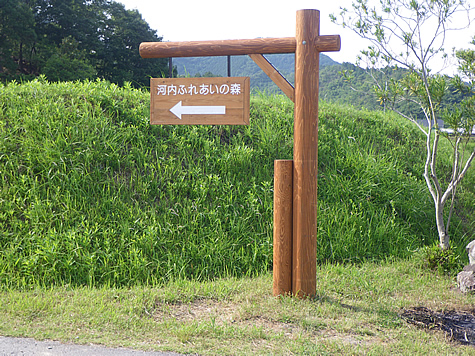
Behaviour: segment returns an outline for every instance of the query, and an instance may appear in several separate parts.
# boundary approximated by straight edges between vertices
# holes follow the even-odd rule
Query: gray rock
[[[460,290],[464,293],[475,291],[475,264],[472,264],[465,266],[462,271],[458,273],[457,278],[457,282]]]
[[[473,240],[466,246],[466,250],[468,254],[469,260],[470,265],[475,264],[475,240]]]
[[[460,290],[464,293],[475,291],[475,239],[466,246],[466,251],[468,255],[470,264],[464,267],[462,271],[457,275],[457,282]]]

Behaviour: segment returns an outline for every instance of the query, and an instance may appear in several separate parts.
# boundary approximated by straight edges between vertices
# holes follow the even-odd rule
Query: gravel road
[[[176,353],[160,352],[150,352],[140,351],[124,348],[110,348],[94,345],[86,345],[64,344],[57,341],[39,341],[29,338],[16,338],[0,336],[0,356],[74,356],[156,356],[180,356]]]

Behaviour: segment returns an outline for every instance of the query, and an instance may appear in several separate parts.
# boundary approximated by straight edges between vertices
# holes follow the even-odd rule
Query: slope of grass
[[[210,280],[219,277],[255,276],[272,269],[272,212],[273,160],[292,158],[293,122],[293,106],[286,98],[257,96],[251,102],[251,125],[244,127],[214,126],[150,126],[148,122],[148,94],[128,87],[122,88],[103,81],[76,83],[49,83],[39,80],[19,85],[15,83],[0,87],[0,266],[0,283],[5,287],[49,286],[65,284],[95,286],[114,286],[155,285],[178,279]],[[356,262],[385,259],[389,256],[408,257],[416,248],[436,242],[432,205],[421,177],[423,142],[418,132],[393,116],[322,103],[319,128],[319,211],[318,262]],[[474,187],[467,186],[460,204],[466,214],[454,222],[453,243],[461,248],[473,237],[475,226],[467,217],[473,210]],[[466,181],[474,182],[473,169]]]

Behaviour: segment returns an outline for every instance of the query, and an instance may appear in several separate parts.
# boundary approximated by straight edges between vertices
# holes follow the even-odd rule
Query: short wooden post
[[[292,275],[292,222],[293,218],[292,214],[293,186],[292,182],[293,178],[293,160],[274,160],[274,219],[273,242],[273,292],[274,296],[289,294],[292,292],[292,285],[291,281]]]
[[[295,84],[294,135],[294,165],[293,188],[293,262],[292,293],[299,296],[313,296],[316,292],[316,245],[317,223],[317,174],[318,110],[319,70],[319,52],[316,48],[319,34],[319,10],[301,10],[297,12],[296,31]]]

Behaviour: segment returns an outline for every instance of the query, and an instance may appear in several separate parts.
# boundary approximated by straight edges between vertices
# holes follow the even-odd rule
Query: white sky
[[[157,34],[163,37],[163,41],[184,41],[207,40],[236,39],[248,39],[260,37],[295,37],[296,10],[305,9],[318,9],[320,13],[320,35],[341,35],[341,51],[324,53],[339,62],[354,62],[361,49],[366,49],[369,43],[363,40],[350,30],[332,23],[329,18],[330,14],[339,15],[341,6],[351,8],[352,0],[239,0],[233,1],[213,0],[115,0],[124,4],[127,9],[137,9],[153,30],[157,30]],[[447,48],[468,48],[470,39],[475,35],[475,24],[472,29],[461,31],[452,32],[447,41]]]
[[[358,43],[362,43],[357,35],[352,32],[332,23],[329,18],[330,13],[339,14],[339,4],[350,2],[345,0],[339,2],[328,0],[238,0],[234,1],[216,0],[115,0],[125,5],[127,9],[137,9],[153,30],[157,30],[157,34],[163,37],[163,41],[184,41],[207,40],[240,39],[249,39],[261,37],[295,37],[296,12],[301,9],[318,9],[320,13],[320,35],[333,35],[340,34],[343,49],[339,52],[331,52],[325,53],[338,62],[353,62],[360,50]],[[363,42],[362,48],[367,47]]]

